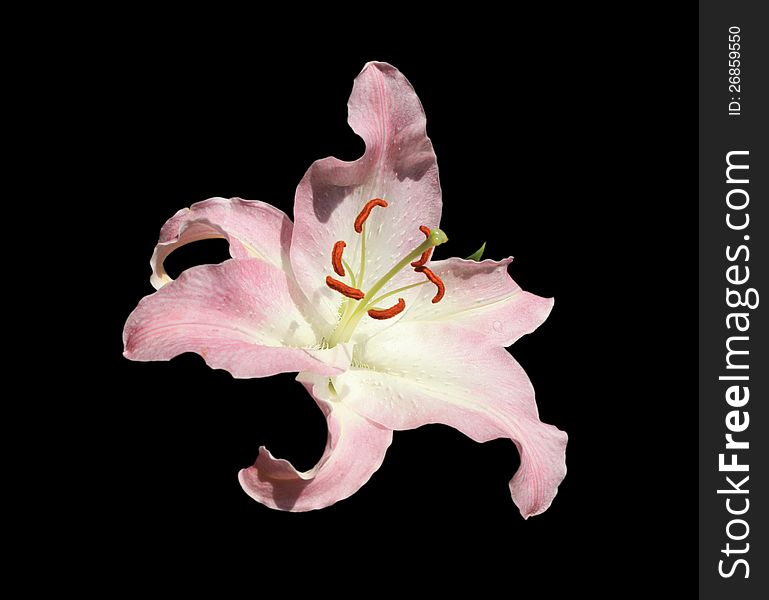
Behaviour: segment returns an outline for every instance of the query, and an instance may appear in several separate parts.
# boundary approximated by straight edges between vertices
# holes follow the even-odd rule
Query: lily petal
[[[510,482],[511,495],[524,518],[542,513],[549,507],[566,472],[565,459],[567,434],[539,420],[534,391],[526,373],[505,349],[493,344],[482,334],[446,323],[400,323],[377,335],[356,350],[355,366],[333,381],[341,400],[360,414],[386,427],[396,430],[412,429],[430,423],[442,423],[452,426],[476,441],[483,442],[498,438],[510,438],[515,442],[521,457],[520,467]]]
[[[155,248],[151,261],[152,272],[151,283],[157,290],[172,280],[164,270],[163,263],[167,256],[181,246],[204,239],[223,238],[229,240],[231,256],[235,258],[258,258],[284,270],[288,265],[288,252],[293,226],[287,215],[278,209],[266,203],[235,198],[228,199],[216,197],[195,204],[179,211],[165,223],[161,230],[159,241]]]
[[[489,342],[503,346],[509,346],[522,336],[531,333],[546,320],[552,309],[554,299],[541,297],[523,290],[508,274],[508,265],[513,261],[512,257],[501,261],[485,260],[479,262],[454,258],[430,263],[430,267],[444,282],[447,292],[441,302],[433,304],[430,299],[434,292],[434,288],[420,288],[421,296],[412,302],[402,321],[450,321],[482,334]]]
[[[285,273],[277,267],[257,259],[232,259],[217,265],[202,265],[185,270],[177,280],[141,300],[126,322],[123,336],[126,358],[139,361],[168,360],[185,352],[197,352],[213,368],[225,369],[237,378],[261,377],[283,372],[309,371],[328,376],[338,374],[350,365],[350,348],[344,344],[323,351],[307,318],[295,301],[297,295],[302,302],[301,292],[295,289]]]
[[[437,227],[441,212],[441,195],[436,157],[426,132],[424,111],[411,85],[401,73],[389,64],[372,62],[367,64],[356,79],[348,105],[348,121],[353,130],[365,141],[366,149],[362,157],[352,163],[330,158],[316,161],[307,172],[297,188],[294,211],[295,223],[291,246],[291,261],[299,286],[329,322],[333,322],[342,298],[325,286],[326,275],[334,276],[330,259],[331,250],[335,242],[341,240],[346,242],[345,256],[357,273],[359,268],[361,236],[353,231],[354,220],[367,202],[375,198],[386,199],[388,208],[375,208],[366,222],[366,271],[363,283],[358,281],[358,288],[365,289],[378,280],[398,261],[425,240],[418,226]],[[392,288],[421,280],[418,275],[407,269],[387,286]]]
[[[326,449],[318,464],[309,471],[299,472],[286,460],[274,458],[264,446],[260,448],[259,455],[254,465],[239,472],[239,480],[245,492],[255,500],[272,508],[297,512],[313,510],[323,508],[350,496],[366,483],[382,463],[387,449],[392,442],[392,431],[374,423],[356,413],[337,400],[332,399],[333,393],[329,390],[328,379],[303,373],[297,378],[311,394],[326,417],[328,426],[328,435]]]

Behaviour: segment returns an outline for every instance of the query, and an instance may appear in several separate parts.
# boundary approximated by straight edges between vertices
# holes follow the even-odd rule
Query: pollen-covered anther
[[[361,300],[365,295],[361,290],[352,287],[329,276],[326,276],[326,285],[333,290],[338,292],[347,297],[357,300]]]
[[[415,269],[417,272],[424,273],[427,278],[431,282],[436,286],[438,291],[432,300],[432,303],[436,303],[440,301],[444,296],[445,292],[445,286],[442,280],[431,270],[427,267],[422,266]]]
[[[345,242],[340,240],[335,243],[332,252],[332,265],[335,272],[340,276],[345,277],[345,272],[344,267],[342,262],[342,258],[343,252],[346,246]]]
[[[375,206],[379,206],[384,208],[388,206],[388,203],[384,200],[379,198],[375,198],[366,203],[366,204],[354,221],[354,229],[358,234],[362,233],[362,227]]]
[[[403,298],[399,298],[397,303],[393,306],[387,309],[371,309],[367,311],[369,316],[374,319],[383,320],[391,318],[402,312],[407,307]]]
[[[410,263],[412,267],[420,267],[425,265],[429,259],[432,253],[433,249],[432,247],[427,250],[423,252],[420,258],[416,261]],[[423,225],[419,227],[420,231],[424,233],[427,239],[430,239],[431,230],[427,227]]]

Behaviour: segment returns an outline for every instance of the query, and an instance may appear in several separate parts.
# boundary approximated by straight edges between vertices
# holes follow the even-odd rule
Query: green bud
[[[468,256],[466,260],[480,261],[484,252],[486,244],[486,242],[484,242],[480,248],[475,252],[469,256]]]

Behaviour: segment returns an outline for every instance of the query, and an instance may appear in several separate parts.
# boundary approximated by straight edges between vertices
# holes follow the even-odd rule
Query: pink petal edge
[[[357,362],[370,368],[352,368],[334,380],[340,400],[358,413],[385,427],[397,430],[413,429],[429,423],[442,423],[457,429],[475,441],[483,442],[499,438],[509,438],[515,442],[521,457],[520,467],[510,482],[511,495],[524,518],[542,513],[549,507],[566,472],[565,457],[567,435],[553,426],[543,423],[539,419],[533,388],[524,370],[504,348],[489,343],[485,335],[448,323],[416,322],[398,324],[372,338],[360,351]]]
[[[164,224],[150,262],[152,268],[151,283],[156,290],[173,280],[164,271],[164,260],[176,249],[190,243],[204,239],[221,238],[227,239],[230,244],[230,254],[235,258],[258,258],[285,270],[288,265],[288,254],[293,225],[287,215],[278,209],[264,202],[232,198],[215,197],[194,204],[189,208],[181,209]]]
[[[326,507],[350,496],[363,486],[382,464],[386,451],[392,440],[392,431],[382,427],[357,414],[339,402],[330,400],[327,379],[300,374],[298,379],[313,397],[326,417],[328,426],[328,436],[325,452],[316,466],[308,472],[298,472],[287,460],[275,458],[264,446],[260,448],[258,457],[254,465],[239,472],[239,480],[245,492],[255,500],[271,508],[288,511],[299,512],[314,510]]]
[[[357,286],[364,290],[387,272],[397,261],[425,240],[418,226],[437,227],[441,212],[441,195],[436,157],[426,131],[426,120],[422,106],[412,86],[398,70],[386,63],[369,62],[356,79],[348,105],[348,124],[366,143],[365,154],[356,161],[347,162],[331,157],[317,161],[310,167],[297,188],[294,209],[295,225],[291,245],[291,261],[298,284],[327,321],[333,322],[341,300],[340,296],[326,287],[325,277],[334,275],[330,261],[331,248],[338,239],[346,242],[345,257],[357,257],[361,236],[353,231],[354,220],[365,204],[373,198],[383,198],[389,203],[388,208],[375,208],[367,222],[367,264],[365,281]],[[390,283],[391,288],[421,280],[419,275],[407,268]],[[349,263],[357,270],[356,258]]]
[[[415,299],[403,317],[402,322],[421,321],[451,321],[480,333],[491,343],[509,347],[522,336],[533,332],[548,318],[555,301],[551,298],[544,298],[522,290],[508,273],[508,267],[514,259],[510,257],[501,261],[485,260],[479,262],[455,258],[431,262],[430,267],[444,282],[447,292],[442,301],[434,305],[430,300],[435,291],[431,288],[421,288],[421,296]]]
[[[211,367],[227,370],[236,378],[264,377],[282,372],[310,371],[329,376],[338,374],[350,366],[351,350],[348,345],[339,345],[331,349],[321,350],[313,328],[293,300],[298,291],[292,291],[287,275],[277,267],[258,259],[231,259],[217,265],[202,265],[188,269],[176,280],[141,300],[126,322],[124,333],[125,357],[138,361],[168,360],[185,352],[199,353]]]

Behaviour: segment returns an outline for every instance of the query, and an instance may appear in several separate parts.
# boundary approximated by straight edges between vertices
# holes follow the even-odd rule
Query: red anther
[[[342,294],[347,297],[357,300],[360,300],[366,295],[360,290],[347,285],[327,275],[326,279],[326,283],[329,288]]]
[[[411,263],[411,266],[416,268],[424,266],[430,258],[431,254],[432,254],[433,248],[429,248],[429,249],[422,253],[421,257],[418,260]]]
[[[411,263],[410,262],[411,266],[416,268],[424,266],[427,262],[432,254],[433,248],[429,248],[429,249],[423,252],[421,256],[418,260]],[[425,235],[428,240],[432,231],[428,227],[424,226],[420,226],[419,228]]]
[[[387,207],[388,203],[384,200],[379,198],[375,198],[366,203],[366,204],[354,221],[354,228],[357,233],[361,233],[363,224],[367,219],[375,206]]]
[[[402,312],[405,308],[406,304],[403,298],[399,298],[397,303],[393,306],[387,309],[377,310],[379,309],[371,309],[367,311],[369,316],[374,319],[381,320],[390,318]]]
[[[345,246],[346,248],[346,243],[343,241],[337,241],[334,245],[332,252],[332,265],[335,272],[340,276],[345,277],[345,271],[342,262],[342,257]]]
[[[424,273],[429,280],[434,284],[435,284],[438,289],[437,293],[432,300],[432,303],[436,303],[440,301],[443,297],[445,293],[445,286],[441,279],[433,272],[427,267],[422,266],[415,269],[417,272]]]

